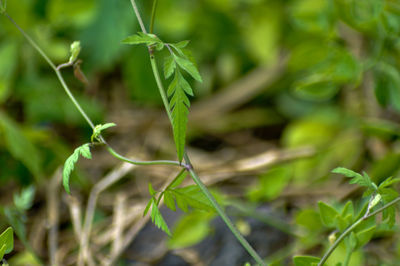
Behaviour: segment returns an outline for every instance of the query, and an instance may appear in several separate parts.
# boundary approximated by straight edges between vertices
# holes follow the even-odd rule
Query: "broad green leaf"
[[[78,160],[80,155],[88,159],[91,159],[90,145],[91,144],[87,143],[75,149],[73,153],[65,162],[63,172],[63,184],[64,188],[68,194],[70,194],[69,181],[71,173],[74,169],[75,165],[76,164]]]
[[[320,258],[311,256],[294,256],[293,261],[295,266],[316,266],[320,260]]]
[[[179,161],[182,161],[183,157],[185,144],[187,123],[188,109],[190,105],[190,102],[186,94],[192,93],[191,89],[189,85],[180,73],[179,71],[175,71],[175,76],[168,89],[167,94],[171,97],[170,102],[170,107],[172,115],[172,121],[174,140],[176,145],[177,153]]]
[[[23,211],[29,210],[31,206],[32,206],[35,193],[35,187],[32,185],[30,185],[22,190],[20,194],[16,193],[13,194],[14,203],[18,210]]]
[[[320,216],[322,221],[325,226],[330,227],[334,227],[336,222],[336,219],[339,214],[338,213],[334,208],[329,205],[325,203],[320,201],[318,204],[320,212]]]
[[[153,45],[158,44],[162,44],[162,42],[156,35],[152,34],[146,34],[142,32],[140,32],[136,34],[128,37],[123,40],[122,43],[127,44],[135,45],[140,44]]]
[[[193,245],[198,243],[204,239],[209,234],[210,230],[210,220],[214,215],[205,214],[204,212],[192,212],[182,217],[174,227],[172,237],[168,242],[169,249],[185,248]]]
[[[10,253],[13,250],[14,244],[13,230],[12,227],[8,227],[0,236],[0,245],[2,248],[0,249],[3,249],[3,245],[4,247],[3,255],[6,254]]]
[[[170,77],[173,73],[176,67],[176,64],[174,59],[172,55],[166,57],[164,63],[164,75],[166,79]]]
[[[81,48],[80,41],[75,41],[71,44],[70,49],[70,51],[71,55],[69,59],[69,63],[73,63],[78,57],[81,50]]]
[[[150,214],[152,221],[158,228],[162,230],[170,236],[171,236],[171,234],[167,224],[162,216],[161,212],[159,210],[155,199],[153,197],[152,199],[151,214]]]
[[[173,55],[176,62],[179,66],[187,72],[196,80],[200,82],[202,82],[202,79],[199,72],[198,71],[196,66],[188,59],[184,57],[180,56],[178,56],[174,54],[175,55]]]

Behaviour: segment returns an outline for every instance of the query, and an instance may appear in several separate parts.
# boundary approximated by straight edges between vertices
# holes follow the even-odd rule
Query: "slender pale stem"
[[[168,160],[164,160],[144,161],[140,161],[132,160],[121,155],[116,152],[109,146],[107,146],[107,149],[110,153],[111,154],[118,159],[125,162],[137,165],[165,165],[182,166],[186,166],[184,165],[183,165],[177,161]]]
[[[131,4],[133,8],[138,21],[141,29],[143,33],[147,33],[147,32],[142,19],[141,18],[140,13],[136,4],[135,0],[131,0]]]
[[[155,18],[156,12],[158,1],[159,0],[153,0],[152,12],[151,16],[150,29],[150,33],[153,33],[154,25]]]
[[[65,81],[60,71],[62,64],[58,68],[46,54],[26,32],[14,21],[12,17],[7,14],[4,10],[3,13],[10,21],[21,33],[38,53],[42,56],[52,69],[55,71],[56,75],[65,91],[68,96],[73,103],[76,108],[93,130],[96,127],[90,118],[83,109],[74,96]],[[136,165],[172,165],[186,167],[183,165],[179,162],[175,161],[162,160],[150,161],[141,161],[129,159],[119,154],[114,150],[108,144],[100,134],[99,138],[101,142],[107,146],[107,150],[116,158],[122,161],[130,163]]]
[[[318,265],[318,266],[322,266],[337,247],[345,237],[349,235],[354,229],[364,221],[369,218],[379,213],[397,203],[400,201],[400,197],[399,197],[394,200],[388,203],[387,204],[371,213],[370,214],[368,209],[367,213],[344,231],[336,240],[334,243],[323,256]]]

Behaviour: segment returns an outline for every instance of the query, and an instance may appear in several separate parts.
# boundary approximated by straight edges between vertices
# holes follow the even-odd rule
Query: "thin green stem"
[[[45,60],[55,72],[64,90],[76,108],[93,130],[96,127],[90,118],[83,109],[74,96],[65,81],[60,71],[61,67],[57,67],[52,61],[46,54],[36,43],[13,19],[13,18],[4,11],[3,13],[11,22],[21,33],[38,53],[42,56]],[[185,165],[183,165],[179,162],[175,161],[164,160],[148,161],[141,161],[129,159],[119,154],[114,150],[108,144],[100,134],[99,138],[101,142],[107,146],[107,150],[109,151],[111,155],[120,160],[126,162],[136,165],[171,165],[185,167]]]
[[[110,146],[108,146],[106,147],[110,154],[122,161],[136,165],[164,165],[181,166],[185,166],[180,163],[181,162],[169,160],[164,160],[144,161],[139,161],[130,159],[123,156],[114,151]],[[184,167],[183,170],[185,170]]]
[[[344,231],[337,239],[324,255],[320,261],[318,265],[318,266],[322,266],[337,247],[345,237],[349,235],[357,226],[367,219],[381,212],[391,206],[399,202],[400,201],[400,197],[399,197],[394,200],[386,204],[382,207],[378,209],[371,213],[367,213]]]
[[[161,96],[165,109],[171,124],[172,124],[173,121],[171,111],[169,107],[168,97],[167,96],[162,82],[160,76],[157,66],[156,60],[154,54],[150,53],[150,60],[152,68],[153,74],[155,78],[159,92]]]
[[[12,17],[8,15],[8,13],[4,11],[3,13],[10,21],[21,33],[27,40],[41,55],[47,62],[51,67],[52,69],[56,71],[56,66],[38,45],[32,40],[28,34],[26,34],[24,30],[14,21]]]
[[[159,0],[155,0],[153,1],[152,12],[151,16],[150,29],[150,33],[153,33],[154,25],[155,18],[156,12],[158,1]]]
[[[241,244],[250,255],[251,255],[258,265],[266,265],[266,264],[258,254],[252,247],[248,242],[242,235],[234,225],[233,223],[220,206],[201,180],[200,179],[193,169],[189,169],[189,172],[191,176],[194,181],[199,187],[203,193],[208,199],[219,215],[234,235]]]

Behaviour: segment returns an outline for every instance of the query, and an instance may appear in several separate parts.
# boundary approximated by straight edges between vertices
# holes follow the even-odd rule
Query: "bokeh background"
[[[163,41],[172,42],[187,40],[205,82],[192,84],[194,89],[187,140],[188,150],[199,173],[221,199],[239,227],[268,261],[281,265],[290,265],[293,254],[320,255],[329,244],[327,237],[330,231],[321,224],[316,203],[320,200],[341,206],[346,200],[360,201],[362,191],[346,183],[343,178],[329,172],[340,165],[358,171],[366,171],[377,184],[389,176],[398,176],[400,165],[400,71],[400,2],[396,0],[196,0],[159,0],[154,31]],[[122,227],[122,231],[136,228],[117,261],[122,265],[242,265],[249,259],[238,247],[225,248],[231,243],[213,215],[202,212],[180,213],[165,213],[175,233],[171,240],[140,217],[149,197],[147,189],[148,182],[158,189],[172,176],[174,168],[156,167],[125,168],[101,147],[95,148],[93,160],[81,160],[71,180],[73,195],[68,197],[61,188],[60,170],[65,160],[77,146],[89,141],[91,130],[68,99],[52,70],[9,21],[2,15],[0,21],[0,175],[1,227],[12,225],[17,233],[15,248],[9,259],[10,265],[25,265],[42,262],[48,264],[55,253],[60,265],[74,264],[78,253],[71,209],[79,211],[78,221],[83,219],[90,191],[108,174],[117,171],[121,177],[99,195],[91,237],[95,261],[100,261],[115,239],[112,233],[118,207],[131,216]],[[75,78],[72,69],[64,69],[63,73],[75,96],[96,123],[115,122],[118,126],[107,131],[106,138],[117,151],[135,158],[158,159],[175,159],[172,135],[152,73],[146,48],[121,45],[121,39],[140,31],[129,1],[91,0],[9,0],[6,11],[43,49],[57,65],[68,61],[70,44],[75,40],[81,40],[81,67],[89,82],[85,85]],[[398,265],[400,261],[400,240],[397,230],[377,227],[368,246],[353,253],[351,265]],[[149,24],[152,1],[137,1],[145,23]],[[332,258],[332,265],[344,256],[345,250],[337,249]],[[161,69],[163,53],[156,55]],[[140,247],[155,243],[159,244],[140,251]],[[201,243],[214,248],[205,251]],[[55,231],[58,241],[51,240]],[[57,242],[56,251],[50,249]]]

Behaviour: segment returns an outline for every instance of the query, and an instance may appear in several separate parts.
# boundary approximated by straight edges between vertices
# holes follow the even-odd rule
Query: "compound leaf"
[[[79,159],[79,155],[80,155],[88,159],[91,159],[90,145],[91,144],[87,143],[75,149],[72,155],[68,157],[68,158],[65,162],[63,172],[63,185],[65,190],[69,195],[70,193],[69,181],[71,173],[74,169],[75,165]]]

